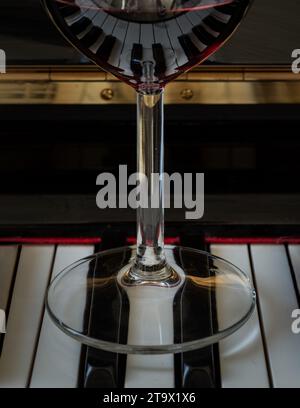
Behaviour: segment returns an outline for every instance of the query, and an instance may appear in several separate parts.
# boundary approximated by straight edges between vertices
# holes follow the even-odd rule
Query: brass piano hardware
[[[187,73],[187,78],[188,80],[197,81],[241,81],[244,79],[244,75],[243,71],[238,72],[232,71],[227,71],[222,72],[214,71],[211,72],[207,70],[205,71],[192,71]]]
[[[49,75],[51,81],[67,81],[86,82],[91,81],[93,82],[106,80],[106,75],[107,74],[102,71],[99,70],[95,72],[83,72],[77,71],[79,72],[73,71],[75,72],[61,71],[50,71]]]
[[[300,104],[300,75],[292,74],[290,66],[204,66],[196,68],[169,84],[166,89],[165,100],[167,104],[264,104],[268,103],[279,104]],[[0,104],[135,104],[135,91],[111,75],[106,73],[91,65],[87,66],[58,66],[8,67],[6,74],[0,75]]]
[[[106,88],[101,91],[100,95],[103,100],[108,101],[112,100],[114,96],[114,91],[110,88]]]
[[[194,95],[193,91],[191,89],[187,88],[185,89],[183,89],[180,94],[182,98],[183,99],[187,101],[192,99]]]
[[[279,72],[281,73],[274,71],[255,71],[253,72],[249,71],[244,73],[244,80],[249,81],[274,81],[278,80],[283,81],[298,81],[300,80],[300,76],[298,76],[292,72]]]
[[[50,72],[42,72],[36,71],[38,72],[23,71],[17,72],[19,71],[8,71],[7,73],[3,74],[0,75],[0,85],[4,82],[20,82],[18,81],[25,82],[48,81],[50,80],[49,73]]]

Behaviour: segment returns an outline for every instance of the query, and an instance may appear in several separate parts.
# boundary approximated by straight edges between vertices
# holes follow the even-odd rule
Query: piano
[[[0,204],[0,309],[6,313],[6,332],[0,335],[0,387],[38,388],[42,387],[75,388],[135,387],[218,388],[300,388],[300,337],[292,329],[300,302],[300,190],[298,181],[300,146],[298,131],[300,123],[300,76],[291,73],[292,51],[300,47],[299,6],[296,1],[264,0],[256,1],[240,29],[228,44],[208,62],[184,75],[169,85],[166,92],[166,171],[204,172],[206,185],[205,214],[200,221],[185,221],[183,210],[171,209],[166,212],[166,243],[208,250],[213,254],[228,259],[247,273],[257,291],[257,308],[248,323],[239,331],[216,345],[197,351],[172,356],[172,370],[167,364],[171,357],[144,357],[137,377],[126,366],[126,356],[99,351],[83,346],[63,334],[54,326],[45,310],[44,301],[47,285],[64,267],[79,259],[101,250],[135,243],[135,213],[131,210],[99,210],[96,206],[96,176],[104,170],[117,174],[119,164],[127,164],[130,172],[135,170],[135,117],[134,92],[109,74],[100,71],[65,42],[54,28],[37,1],[12,0],[0,5],[1,32],[0,45],[7,57],[7,74],[0,74],[1,147],[0,152],[1,195]],[[85,35],[90,44],[100,36],[109,61],[120,49],[121,31],[117,40],[100,23]],[[133,72],[138,69],[135,63],[142,51],[133,40],[126,69]],[[160,48],[153,42],[150,47],[154,60],[162,60]],[[85,23],[76,20],[78,11],[68,9],[65,18],[74,19],[73,24]],[[156,370],[157,359],[166,358],[166,371]],[[172,69],[172,65],[166,63],[156,67],[157,75],[161,69]],[[186,47],[186,41],[177,37],[177,46]],[[149,365],[155,375],[149,375]],[[75,25],[77,36],[81,31]]]

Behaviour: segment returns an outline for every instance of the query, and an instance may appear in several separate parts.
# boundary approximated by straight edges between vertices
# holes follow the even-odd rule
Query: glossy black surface
[[[119,342],[126,342],[127,336],[129,313],[129,301],[125,291],[112,281],[103,286],[101,296],[94,297],[94,286],[87,296],[86,312],[85,321],[89,335],[93,337],[102,336],[103,333],[109,333],[104,339],[108,341]],[[79,375],[79,385],[88,388],[120,388],[124,387],[126,367],[126,355],[119,355],[115,353],[107,352],[101,350],[83,346],[82,349],[82,369]],[[90,272],[90,276],[94,278],[108,276],[110,271],[103,270],[103,267],[97,262],[94,267]],[[103,319],[97,311],[105,309],[111,301],[112,306],[109,314]],[[115,239],[113,246],[122,245],[121,240]],[[101,246],[101,250],[109,249],[106,242]],[[115,320],[119,322],[119,326],[114,325]],[[123,259],[116,259],[116,264]]]
[[[291,51],[300,47],[300,26],[299,22],[300,8],[300,0],[256,0],[244,22],[238,31],[226,46],[211,58],[212,62],[227,64],[291,64]],[[10,0],[0,2],[0,47],[6,51],[8,64],[46,64],[50,63],[61,64],[85,64],[89,62],[84,58],[65,41],[55,29],[42,7],[39,0]]]
[[[174,313],[175,317],[174,322],[177,326],[174,331],[178,334],[175,338],[176,342],[192,340],[193,332],[201,333],[201,335],[210,336],[217,324],[215,304],[215,298],[213,291],[202,294],[204,296],[192,296],[196,286],[188,280],[181,290],[177,292],[174,301]],[[174,356],[175,372],[175,388],[213,388],[217,387],[220,374],[217,365],[218,358],[217,345],[213,345],[208,347],[190,352],[181,353]],[[182,237],[183,246],[193,245],[193,248],[205,250],[205,245],[201,245],[201,240],[186,236]],[[201,276],[206,278],[210,276],[210,271],[208,263],[202,259],[198,265],[201,272]],[[179,262],[189,271],[189,262],[182,253],[178,253]],[[193,321],[194,325],[186,325],[185,323],[190,315],[194,316]]]
[[[206,194],[300,193],[299,184],[295,178],[300,171],[299,106],[199,106],[166,106],[166,153],[165,165],[168,172],[204,172],[206,179]],[[98,174],[105,171],[111,172],[117,175],[119,164],[127,164],[129,174],[135,171],[136,162],[135,155],[136,144],[135,135],[135,107],[105,106],[54,107],[44,106],[18,109],[14,106],[11,110],[5,109],[0,112],[1,124],[1,141],[0,158],[1,194],[96,194],[97,188],[95,181]]]

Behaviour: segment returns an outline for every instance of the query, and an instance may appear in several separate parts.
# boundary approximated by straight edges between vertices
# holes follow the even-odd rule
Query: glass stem
[[[137,209],[137,255],[135,269],[146,273],[149,279],[153,273],[162,270],[165,266],[164,243],[164,182],[163,178],[164,166],[164,140],[163,117],[163,89],[155,93],[137,93],[137,168],[140,191],[140,204]]]

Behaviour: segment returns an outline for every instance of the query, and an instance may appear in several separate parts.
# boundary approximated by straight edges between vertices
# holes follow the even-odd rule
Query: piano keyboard
[[[48,283],[63,268],[78,259],[92,254],[96,248],[92,245],[4,245],[0,246],[0,309],[6,311],[7,321],[6,334],[1,334],[0,349],[0,387],[78,387],[81,349],[80,344],[63,334],[51,321],[44,308],[44,297]],[[300,387],[300,337],[292,332],[292,311],[299,308],[300,272],[300,245],[220,244],[211,243],[210,250],[213,254],[228,259],[245,271],[253,281],[258,294],[258,307],[248,322],[242,329],[219,344],[220,377],[222,387]],[[132,378],[133,373],[128,363],[125,383],[146,387],[152,383],[146,367],[139,367],[137,380]],[[174,382],[173,365],[166,355],[166,364],[161,376],[165,378],[162,383],[171,386]],[[218,307],[218,316],[224,323],[229,317],[223,314],[221,302]],[[154,370],[159,385],[160,371]]]

